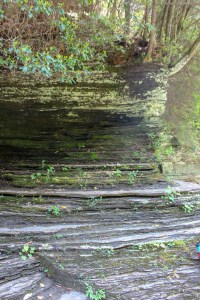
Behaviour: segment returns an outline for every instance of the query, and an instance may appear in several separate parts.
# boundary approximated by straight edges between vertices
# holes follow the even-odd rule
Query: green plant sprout
[[[64,235],[58,233],[53,236],[57,239],[59,239],[63,237],[63,236]]]
[[[99,159],[99,157],[97,153],[95,152],[91,152],[90,154],[90,158],[94,161]]]
[[[92,208],[96,205],[101,202],[103,198],[101,197],[92,197],[86,200],[88,201],[86,202],[89,207]]]
[[[111,257],[115,253],[113,248],[112,247],[106,248],[105,248],[100,247],[96,249],[92,252],[95,254],[101,254],[102,256]]]
[[[173,203],[175,202],[176,197],[180,195],[180,193],[176,191],[170,186],[169,185],[165,191],[165,196],[161,196],[161,200],[162,199],[166,201],[166,204]]]
[[[120,178],[122,177],[122,171],[118,169],[115,171],[114,172],[114,176],[119,179]]]
[[[140,158],[140,152],[136,151],[135,150],[132,154],[133,158],[138,158],[136,159]]]
[[[48,208],[48,212],[49,214],[57,217],[58,216],[61,214],[60,208],[56,205],[52,206]]]
[[[22,248],[20,252],[19,253],[22,260],[27,260],[27,259],[32,257],[35,251],[35,247],[32,247],[27,244],[25,244]]]
[[[50,178],[51,175],[55,173],[55,170],[53,166],[48,166],[47,170],[46,171],[46,180],[45,178],[46,183],[49,182]]]
[[[138,175],[138,171],[132,171],[128,173],[128,181],[131,185],[132,184],[136,182],[136,179]]]
[[[31,178],[32,180],[36,180],[42,176],[42,173],[40,172],[36,172],[38,173],[31,174]]]
[[[43,170],[46,166],[46,161],[44,160],[42,160],[41,167]]]
[[[64,172],[68,172],[69,171],[69,167],[63,166],[62,169]]]
[[[86,293],[86,297],[89,297],[89,299],[94,300],[102,300],[106,298],[106,295],[104,290],[102,289],[94,290],[92,286],[86,283],[87,288]]]
[[[183,204],[180,208],[185,212],[183,213],[190,213],[194,211],[194,205],[188,204],[187,203]]]

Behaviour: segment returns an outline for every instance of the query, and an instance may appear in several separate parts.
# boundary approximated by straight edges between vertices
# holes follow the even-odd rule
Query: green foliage
[[[4,199],[6,197],[4,195],[0,195],[0,201]]]
[[[50,178],[55,172],[55,171],[54,167],[49,165],[49,166],[46,167],[45,162],[46,161],[42,161],[42,169],[45,169],[46,168],[45,174],[43,170],[43,173],[39,172],[31,174],[31,179],[35,181],[41,180],[43,176],[44,178],[45,176],[45,182],[48,183],[50,179]]]
[[[135,150],[132,154],[133,158],[138,159],[140,158],[140,152],[136,151]]]
[[[132,250],[136,251],[149,252],[164,251],[162,250],[167,251],[168,248],[181,248],[185,249],[186,248],[186,244],[185,241],[179,240],[174,240],[176,241],[162,242],[151,242],[143,244],[134,245],[132,248]]]
[[[92,252],[95,254],[99,254],[103,256],[110,257],[114,255],[114,253],[115,253],[113,248],[112,247],[108,248],[104,248],[100,247],[96,249]]]
[[[184,213],[190,213],[194,211],[194,205],[188,204],[186,203],[184,204],[180,207],[182,211],[183,209]]]
[[[65,166],[63,168],[62,166],[62,170],[65,172],[67,172],[71,169],[70,168]]]
[[[0,49],[3,55],[0,59],[0,65],[6,66],[11,70],[17,69],[27,74],[34,74],[49,78],[55,75],[59,77],[61,81],[72,83],[79,77],[80,73],[78,70],[88,71],[88,67],[84,64],[93,58],[94,54],[94,49],[91,48],[88,41],[85,41],[77,35],[78,26],[76,22],[67,18],[63,8],[63,4],[61,3],[54,7],[51,1],[35,0],[30,3],[27,1],[19,1],[17,0],[12,3],[17,5],[19,10],[23,11],[25,15],[24,26],[28,26],[30,28],[28,19],[26,19],[26,13],[28,18],[34,19],[34,26],[32,26],[32,33],[34,36],[34,29],[40,25],[36,22],[42,22],[51,30],[58,31],[58,35],[59,43],[53,43],[51,47],[45,39],[45,32],[41,32],[41,45],[45,44],[40,51],[38,45],[35,47],[34,41],[30,35],[26,44],[26,38],[21,39],[13,33],[13,38],[10,39],[10,47],[1,45]],[[4,15],[4,11],[0,11],[1,20]],[[42,15],[46,16],[42,20],[37,16],[42,16]],[[41,25],[38,30],[42,30]],[[20,12],[18,12],[19,17],[20,19]],[[16,10],[13,11],[17,14]],[[54,45],[59,45],[58,47]]]
[[[31,174],[31,178],[32,180],[36,180],[42,176],[42,173],[40,172],[36,172],[38,173]]]
[[[162,61],[164,64],[164,65],[168,66],[173,60],[181,58],[183,50],[183,46],[176,41],[174,40],[170,40],[169,38],[167,39],[166,39],[165,43],[162,49],[163,53],[165,53],[166,54],[162,56]]]
[[[56,205],[49,207],[48,210],[48,214],[52,215],[53,216],[58,217],[61,213],[60,208]]]
[[[86,202],[87,204],[90,208],[95,208],[93,207],[100,203],[103,199],[102,197],[92,197],[86,200],[88,201]]]
[[[46,161],[44,160],[43,159],[41,163],[41,167],[43,170],[46,166]]]
[[[39,197],[33,197],[32,199],[32,203],[35,204],[41,204],[45,203],[45,199],[40,195]]]
[[[57,239],[59,239],[63,238],[63,235],[58,233],[53,236]]]
[[[48,166],[46,172],[46,180],[45,178],[46,183],[48,183],[50,179],[50,176],[55,173],[55,170],[53,166]]]
[[[140,244],[136,245],[132,247],[132,250],[137,251],[150,252],[160,250],[166,250],[166,244],[163,242],[150,242],[152,243]]]
[[[2,19],[6,18],[5,13],[4,11],[0,9],[0,19]]]
[[[120,178],[122,177],[122,171],[120,169],[116,169],[118,170],[114,171],[114,176],[119,179]]]
[[[165,128],[165,130],[159,134],[159,136],[154,135],[156,134],[148,134],[148,138],[149,136],[151,146],[154,150],[156,158],[158,162],[162,162],[162,160],[173,157],[173,156],[175,153],[175,151],[172,145],[171,144],[171,139],[172,137],[169,131],[169,129]]]
[[[31,5],[30,5],[28,0],[13,0],[12,2],[17,4],[22,11],[27,11],[29,19],[30,17],[31,19],[34,15],[35,14],[43,13],[49,16],[52,14],[53,14],[54,10],[51,1],[39,0],[30,1],[32,2]],[[4,0],[5,3],[9,3],[9,1],[8,0]]]
[[[169,185],[165,191],[165,196],[160,197],[167,202],[165,203],[167,204],[176,202],[175,201],[176,197],[180,195],[180,193],[176,191],[170,186]]]
[[[200,128],[200,94],[195,94],[194,97],[194,105],[193,118],[192,122],[191,122],[194,127],[199,130]]]
[[[130,184],[134,184],[136,181],[138,175],[138,171],[132,171],[128,173],[128,181]]]
[[[102,300],[106,298],[106,295],[104,290],[102,289],[94,290],[94,288],[90,285],[86,283],[87,288],[86,293],[86,297],[89,297],[89,299],[94,300]]]
[[[95,161],[99,159],[99,155],[95,152],[91,152],[90,155],[91,160]]]
[[[35,247],[32,247],[27,244],[25,244],[22,248],[20,252],[19,253],[22,260],[25,260],[32,257],[35,251]]]
[[[92,55],[92,51],[87,43],[83,45],[76,43],[70,48],[71,52],[69,55],[65,55],[59,54],[59,50],[55,47],[50,47],[48,50],[40,52],[39,51],[35,52],[33,50],[29,45],[22,45],[19,41],[15,40],[12,45],[8,50],[7,60],[3,63],[7,65],[9,69],[18,69],[25,73],[30,74],[36,74],[41,75],[48,78],[52,77],[55,73],[60,76],[60,81],[66,81],[72,84],[79,76],[79,72],[74,72],[76,68],[82,69],[85,61],[89,60],[91,55]],[[87,71],[87,68],[84,69]]]
[[[127,7],[124,1],[101,0],[97,2],[93,0],[84,0],[78,1],[75,6],[72,0],[60,2],[56,0],[54,1],[40,0],[4,0],[3,10],[0,10],[0,20],[1,22],[0,33],[4,38],[0,40],[0,66],[14,70],[19,70],[27,74],[34,74],[38,77],[50,78],[55,77],[64,82],[75,83],[79,77],[93,69],[104,68],[106,59],[122,53],[128,53],[126,47],[119,47],[116,42],[125,39],[128,43],[133,44],[133,38],[139,34],[142,38],[146,28],[149,34],[154,29],[158,41],[155,53],[156,58],[168,65],[182,56],[185,51],[189,46],[197,37],[199,32],[198,12],[194,3],[188,11],[184,18],[183,5],[177,6],[178,12],[174,16],[166,28],[162,28],[162,18],[164,6],[161,0],[158,4],[159,17],[155,27],[150,22],[150,15],[148,20],[144,22],[145,8],[144,1],[135,1],[134,8],[130,12],[130,27],[131,35],[127,37],[127,19],[126,15]],[[160,30],[164,35],[161,42],[158,35]],[[165,31],[170,27],[171,34],[169,36]]]

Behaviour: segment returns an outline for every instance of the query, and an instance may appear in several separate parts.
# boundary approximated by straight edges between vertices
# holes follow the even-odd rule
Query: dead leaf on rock
[[[28,293],[30,294],[26,294],[23,299],[24,300],[26,300],[30,298],[31,296],[32,298],[32,293]]]

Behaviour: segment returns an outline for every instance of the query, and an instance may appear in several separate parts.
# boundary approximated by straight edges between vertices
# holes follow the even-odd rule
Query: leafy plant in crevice
[[[184,211],[184,213],[192,213],[193,212],[195,208],[194,205],[186,203],[184,203],[184,204],[180,206],[180,209]]]
[[[95,152],[91,152],[90,155],[91,160],[95,161],[99,159],[99,155]]]
[[[162,250],[166,250],[166,244],[163,242],[149,242],[151,243],[139,244],[134,246],[133,245],[131,249],[135,251],[141,251],[146,252],[153,251]]]
[[[31,174],[31,179],[35,181],[37,181],[42,175],[42,173],[40,172],[35,173]]]
[[[175,153],[174,147],[172,146],[171,142],[172,134],[171,134],[169,129],[165,128],[159,135],[156,135],[153,133],[148,134],[148,136],[150,140],[150,147],[153,148],[156,158],[159,163],[166,159],[172,158]]]
[[[70,168],[65,166],[63,166],[62,169],[62,171],[67,172],[71,171],[70,170]]]
[[[86,283],[87,288],[86,291],[86,297],[89,297],[89,299],[94,300],[101,300],[106,299],[106,294],[104,290],[103,289],[99,289],[95,290],[90,284]]]
[[[60,210],[59,206],[55,205],[48,208],[48,214],[52,215],[53,216],[57,217],[61,214],[61,210]]]
[[[132,152],[132,157],[135,159],[139,159],[141,155],[140,152],[136,151]]]
[[[63,238],[63,234],[62,234],[56,233],[58,234],[54,234],[54,236],[56,239],[60,239]]]
[[[51,177],[55,172],[55,170],[54,166],[48,165],[50,166],[46,166],[43,162],[42,168],[44,171],[31,174],[31,179],[35,181],[38,181],[40,179],[41,182],[42,177],[45,177],[45,183],[48,183]],[[47,168],[46,169],[46,170],[43,169]]]
[[[34,204],[40,204],[45,203],[45,200],[42,196],[41,194],[39,197],[33,197],[31,202]]]
[[[128,180],[129,184],[134,184],[135,183],[138,176],[138,170],[136,171],[132,171],[128,173]]]
[[[32,257],[35,251],[35,247],[33,247],[27,244],[25,244],[22,248],[19,253],[22,260],[27,260],[27,259]]]
[[[46,170],[45,180],[47,184],[49,182],[50,178],[55,172],[55,168],[54,167],[49,165]]]
[[[97,204],[101,203],[103,199],[102,197],[90,197],[92,198],[88,198],[86,202],[87,204],[90,208],[94,208]]]
[[[162,197],[160,198],[164,200],[166,204],[171,204],[175,203],[175,201],[178,195],[179,197],[180,193],[176,191],[170,186],[169,185],[165,191],[165,195],[164,196],[160,196]]]
[[[113,172],[115,173],[113,173],[116,178],[119,179],[122,177],[122,171],[119,169],[118,169]]]
[[[131,250],[136,251],[148,252],[165,251],[165,253],[168,249],[169,248],[178,248],[180,247],[184,249],[184,250],[187,249],[185,241],[181,240],[176,240],[174,241],[169,241],[163,242],[165,241],[157,242],[152,242],[141,244],[136,245],[132,246]]]
[[[112,247],[106,248],[100,247],[96,249],[92,252],[95,254],[99,254],[103,256],[109,257],[113,256],[115,252],[113,248]]]

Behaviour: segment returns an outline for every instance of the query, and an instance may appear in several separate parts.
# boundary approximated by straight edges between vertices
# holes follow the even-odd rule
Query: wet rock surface
[[[161,131],[160,118],[165,108],[166,100],[166,78],[158,67],[150,65],[146,68],[142,67],[98,75],[81,82],[76,86],[67,87],[61,84],[44,84],[24,80],[20,81],[14,77],[9,79],[1,78],[1,131],[0,154],[1,158],[0,199],[0,299],[15,300],[37,299],[70,300],[86,300],[86,293],[94,293],[103,292],[108,300],[127,299],[200,299],[199,277],[200,273],[200,262],[196,259],[195,246],[200,234],[200,185],[190,182],[173,180],[167,181],[162,172],[162,166],[156,157],[151,137],[156,135]]]

